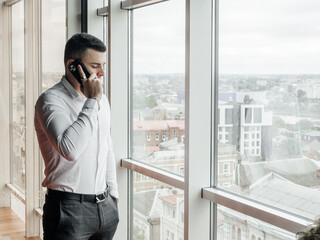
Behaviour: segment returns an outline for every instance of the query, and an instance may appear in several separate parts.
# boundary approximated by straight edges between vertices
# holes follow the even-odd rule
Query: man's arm
[[[70,161],[76,160],[80,155],[86,146],[93,131],[93,126],[97,124],[98,102],[94,99],[88,98],[84,104],[82,110],[75,121],[71,120],[68,110],[63,107],[63,103],[59,96],[52,93],[44,93],[38,100],[35,109],[35,120],[39,122],[40,126],[47,136],[53,147],[65,158]]]
[[[106,181],[110,189],[110,195],[111,195],[118,200],[119,198],[118,188],[116,176],[116,169],[115,158],[113,150],[112,141],[110,135],[108,138],[108,144],[109,146],[107,158],[107,164]]]

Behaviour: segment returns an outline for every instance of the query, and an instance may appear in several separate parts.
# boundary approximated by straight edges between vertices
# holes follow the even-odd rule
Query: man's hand
[[[97,99],[99,102],[102,97],[102,93],[103,87],[101,82],[97,77],[96,73],[91,74],[89,78],[87,79],[85,74],[81,66],[82,65],[78,65],[78,70],[80,74],[80,76],[82,76],[83,89],[81,89],[84,95],[88,98],[97,98]]]

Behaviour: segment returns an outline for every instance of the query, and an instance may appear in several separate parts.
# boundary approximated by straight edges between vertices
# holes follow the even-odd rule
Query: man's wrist
[[[98,105],[98,110],[100,110],[100,104],[98,98],[94,97],[91,97],[91,98],[96,100]]]

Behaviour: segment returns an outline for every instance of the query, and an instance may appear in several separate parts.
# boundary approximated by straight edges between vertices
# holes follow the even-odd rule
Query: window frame
[[[186,0],[186,115],[186,151],[184,187],[185,197],[185,214],[184,218],[185,234],[185,239],[199,238],[204,239],[215,239],[217,235],[217,205],[227,206],[241,213],[242,206],[245,210],[244,214],[262,220],[269,221],[273,225],[292,232],[304,229],[310,222],[297,216],[285,213],[281,210],[255,202],[249,199],[223,191],[217,187],[218,168],[217,163],[217,140],[218,133],[217,128],[219,120],[218,105],[218,83],[219,41],[219,1],[203,1],[201,5],[195,0]],[[128,180],[133,170],[157,180],[166,181],[167,176],[158,169],[149,170],[149,166],[129,158],[122,158],[121,166],[128,170]],[[136,8],[132,0],[121,1],[122,9],[130,10]],[[128,46],[127,52],[129,61],[126,66],[129,75],[132,68],[132,64],[129,52],[133,49],[129,40],[126,46]],[[197,106],[202,106],[202,110],[207,109],[212,113],[210,117],[204,116],[202,112],[197,110]],[[193,144],[201,139],[203,143],[199,153],[194,149]],[[198,195],[193,193],[198,191],[202,189],[201,198],[208,200],[209,204],[196,200]],[[195,172],[210,169],[210,174],[204,174],[200,180]],[[204,141],[203,129],[210,129],[209,140]],[[128,139],[127,154],[130,149],[129,129],[127,129],[127,136],[122,132],[124,139]],[[199,219],[199,214],[194,213],[195,208],[201,216],[201,227],[192,219]],[[128,40],[132,34],[129,29],[130,23],[130,17],[128,17],[127,28]],[[151,0],[142,0],[145,6],[156,3]],[[202,119],[202,127],[198,126],[194,116]],[[202,102],[194,97],[200,94],[206,100]],[[126,94],[128,101],[126,106],[128,115],[130,104],[130,98]],[[122,86],[130,86],[129,76]],[[133,206],[128,192],[128,208]],[[132,186],[128,183],[124,183],[129,193]],[[199,160],[197,167],[191,160],[195,158]],[[199,76],[205,76],[202,83],[198,82]],[[114,97],[122,92],[113,90]],[[205,64],[201,66],[197,65],[197,61]],[[121,15],[118,10],[114,9],[117,14]],[[127,114],[122,116],[127,116],[130,124],[130,118]],[[190,99],[197,99],[191,103]],[[206,53],[210,53],[209,59]],[[210,91],[206,91],[209,87]]]

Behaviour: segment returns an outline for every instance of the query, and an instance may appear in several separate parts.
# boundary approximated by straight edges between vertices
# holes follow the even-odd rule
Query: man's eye
[[[98,68],[98,66],[94,65],[90,66],[93,68]]]

